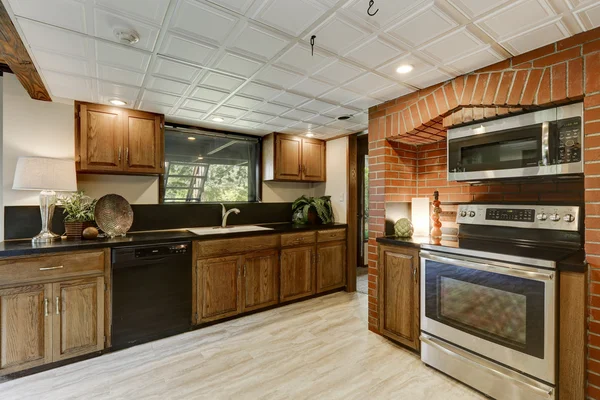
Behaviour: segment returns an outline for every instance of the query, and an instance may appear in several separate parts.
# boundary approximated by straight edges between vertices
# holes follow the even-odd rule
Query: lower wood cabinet
[[[244,259],[243,272],[243,311],[249,311],[277,304],[279,301],[279,259],[277,250],[268,250],[247,255]]]
[[[281,270],[280,301],[289,301],[308,296],[316,293],[315,276],[315,246],[307,246],[305,247],[286,248],[281,250]]]
[[[403,247],[379,246],[378,281],[378,296],[380,327],[380,333],[415,350],[420,350],[419,335],[420,331],[419,310],[419,254],[417,249]]]
[[[317,286],[316,291],[319,293],[346,286],[346,242],[321,243],[317,247]]]
[[[197,298],[198,322],[207,322],[235,315],[241,312],[241,279],[240,272],[242,261],[242,256],[229,256],[206,259],[198,261],[197,268],[198,283],[197,288],[199,291]]]

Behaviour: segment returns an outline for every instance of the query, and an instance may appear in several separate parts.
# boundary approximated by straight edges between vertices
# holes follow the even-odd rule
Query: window
[[[259,139],[237,135],[219,134],[192,129],[168,128],[165,131],[165,169],[163,202],[168,203],[232,202],[252,202],[257,201],[257,193],[259,149]]]

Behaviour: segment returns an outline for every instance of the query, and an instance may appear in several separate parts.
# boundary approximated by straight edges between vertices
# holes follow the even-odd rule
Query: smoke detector
[[[132,45],[139,42],[140,38],[139,34],[135,31],[134,30],[120,29],[116,29],[115,28],[114,33],[116,37],[119,42],[128,45]]]

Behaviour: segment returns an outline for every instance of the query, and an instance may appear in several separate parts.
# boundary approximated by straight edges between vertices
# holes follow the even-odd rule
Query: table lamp
[[[42,226],[41,232],[31,240],[37,243],[49,242],[61,237],[52,232],[49,227],[52,220],[57,198],[56,191],[77,191],[77,185],[75,165],[74,160],[69,160],[39,157],[19,157],[17,163],[13,185],[13,190],[35,190],[40,191],[40,206]]]

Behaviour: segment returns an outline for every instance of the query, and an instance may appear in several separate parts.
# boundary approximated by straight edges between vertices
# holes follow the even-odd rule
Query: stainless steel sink
[[[263,231],[273,230],[273,228],[269,228],[260,226],[250,225],[241,225],[239,226],[229,226],[224,228],[220,227],[193,228],[188,229],[188,231],[200,236],[205,235],[227,234],[244,232]]]

